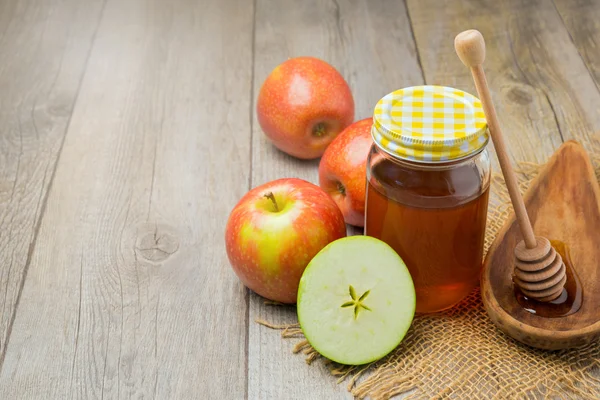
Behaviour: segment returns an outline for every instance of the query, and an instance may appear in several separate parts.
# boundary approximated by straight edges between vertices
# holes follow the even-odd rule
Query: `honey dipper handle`
[[[463,64],[470,68],[480,100],[482,104],[492,139],[518,222],[527,248],[535,248],[537,243],[525,206],[524,202],[519,190],[516,177],[510,162],[497,116],[491,97],[482,65],[485,59],[485,45],[484,38],[478,30],[467,30],[457,35],[455,39],[455,49]]]

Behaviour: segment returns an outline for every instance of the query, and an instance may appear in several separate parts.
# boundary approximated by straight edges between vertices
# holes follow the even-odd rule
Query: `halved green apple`
[[[367,236],[350,236],[335,241],[324,247],[309,263],[300,280],[297,301],[297,310],[300,326],[306,338],[315,350],[328,359],[342,364],[359,365],[378,360],[394,350],[405,336],[413,320],[416,303],[415,290],[411,276],[404,262],[392,248],[381,240]]]

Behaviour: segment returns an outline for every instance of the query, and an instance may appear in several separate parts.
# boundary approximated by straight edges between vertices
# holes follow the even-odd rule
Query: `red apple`
[[[321,156],[330,142],[347,126],[354,120],[354,101],[349,86],[343,77],[333,66],[322,60],[312,57],[298,57],[287,60],[275,68],[266,79],[261,87],[257,100],[257,115],[259,124],[266,135],[275,146],[287,154],[303,159],[313,159]]]
[[[319,184],[334,200],[342,211],[346,224],[362,227],[364,226],[366,185],[366,162],[372,143],[371,133],[372,119],[366,118],[350,125],[335,138],[325,151],[319,165]]]
[[[325,246],[335,240],[346,236],[346,228],[342,213],[331,197],[318,186],[304,180],[293,178],[272,181],[250,190],[233,209],[227,222],[225,234],[227,255],[234,271],[243,284],[258,294],[268,299],[289,304],[296,302],[299,281],[305,268],[314,256]]]

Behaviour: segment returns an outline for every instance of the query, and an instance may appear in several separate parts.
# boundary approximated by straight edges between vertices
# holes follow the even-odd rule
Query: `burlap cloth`
[[[395,395],[408,392],[407,399],[433,399],[444,398],[467,399],[509,399],[544,398],[575,399],[600,399],[600,341],[579,349],[556,351],[537,350],[518,343],[498,330],[488,317],[481,301],[479,289],[477,289],[460,304],[448,311],[434,315],[417,316],[404,340],[392,353],[375,363],[358,367],[343,366],[332,362],[320,356],[304,338],[298,324],[276,326],[262,320],[255,321],[271,328],[282,330],[282,337],[300,339],[292,351],[305,354],[307,363],[317,361],[326,363],[331,374],[338,378],[338,383],[347,382],[348,390],[357,398],[387,399]],[[504,222],[512,211],[508,195],[501,176],[495,175],[492,181],[492,190],[498,202],[490,205],[485,248],[486,252]],[[520,163],[517,169],[522,191],[526,190],[529,184],[539,171],[542,166],[529,163]],[[598,179],[600,179],[600,147],[598,142],[585,147],[594,163]]]

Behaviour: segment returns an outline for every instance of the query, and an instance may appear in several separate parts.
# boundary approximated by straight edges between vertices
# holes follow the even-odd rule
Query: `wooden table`
[[[356,99],[356,119],[369,117],[378,98],[397,88],[425,83],[451,86],[476,93],[469,72],[454,54],[453,37],[463,29],[476,28],[484,34],[488,47],[486,70],[514,161],[543,162],[563,141],[576,138],[589,147],[600,122],[600,2],[589,0],[485,0],[475,1],[395,0],[301,1],[285,0],[1,0],[0,7],[0,399],[122,398],[191,399],[291,399],[344,398],[350,396],[320,365],[306,366],[302,356],[291,355],[292,343],[254,322],[259,317],[277,323],[294,321],[294,309],[269,307],[242,286],[229,266],[224,249],[223,229],[231,208],[249,188],[276,178],[294,176],[317,182],[317,161],[302,162],[277,151],[262,134],[254,110],[256,95],[268,72],[290,56],[313,55],[332,63],[347,78]]]

